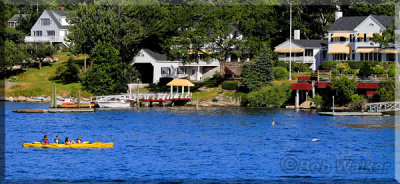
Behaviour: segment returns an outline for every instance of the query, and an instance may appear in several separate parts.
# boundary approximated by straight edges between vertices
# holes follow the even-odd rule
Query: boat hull
[[[99,149],[104,148],[113,148],[113,142],[109,143],[106,143],[97,142],[93,143],[78,143],[69,145],[54,143],[49,144],[33,143],[23,143],[23,147],[35,147],[52,148],[67,148],[84,149],[88,149],[95,148]]]
[[[98,104],[100,108],[129,108],[130,106],[130,102],[97,102],[97,104]]]

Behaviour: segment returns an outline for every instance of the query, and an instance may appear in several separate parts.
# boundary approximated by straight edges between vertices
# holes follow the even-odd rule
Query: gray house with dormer
[[[394,16],[385,16],[372,15],[368,16],[340,17],[329,27],[328,32],[328,60],[332,61],[341,60],[348,60],[389,61],[395,61],[395,55],[398,51],[395,47],[394,43],[389,44],[389,48],[382,48],[380,44],[371,41],[375,34],[380,34],[389,27],[394,28]]]
[[[41,15],[34,25],[31,29],[31,36],[25,36],[25,43],[38,43],[43,42],[53,44],[53,43],[57,44],[61,44],[61,46],[67,46],[67,43],[65,39],[68,33],[68,29],[69,23],[68,25],[66,14],[67,16],[68,11],[65,11],[63,7],[58,10],[45,10]]]

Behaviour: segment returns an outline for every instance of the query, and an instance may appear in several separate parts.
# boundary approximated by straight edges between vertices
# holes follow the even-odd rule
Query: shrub
[[[386,71],[385,70],[383,66],[376,66],[378,67],[374,67],[373,70],[374,72],[372,73],[377,74],[382,74]]]
[[[297,72],[304,72],[309,71],[309,65],[304,63],[296,63],[292,62],[292,69]]]
[[[380,63],[377,61],[344,61],[347,62],[352,69],[361,69],[364,64],[364,63],[368,63],[371,67],[375,67],[375,66]]]
[[[355,95],[355,92],[357,88],[357,82],[353,79],[349,79],[348,77],[344,76],[340,77],[342,78],[336,79],[332,79],[334,80],[330,83],[330,87],[332,94],[336,94],[335,103],[342,104],[340,105],[346,104],[352,100],[351,98],[354,93]]]
[[[387,79],[379,85],[376,95],[378,96],[380,101],[394,101],[395,99],[395,81],[392,79],[389,78]]]
[[[266,86],[259,89],[260,90],[250,92],[245,98],[245,102],[249,104],[250,106],[259,107],[280,107],[290,98],[292,90],[290,89],[290,85],[288,84],[284,84],[280,85]]]
[[[238,82],[236,81],[226,81],[221,84],[222,88],[222,89],[229,90],[235,90],[238,86]]]
[[[282,67],[288,69],[289,67],[289,63],[284,61],[276,61],[274,64],[275,67]]]
[[[322,96],[321,96],[318,94],[316,94],[312,100],[312,102],[314,102],[316,107],[318,108],[322,106],[324,103]]]
[[[368,62],[364,62],[363,65],[360,70],[358,74],[359,77],[364,78],[365,78],[369,76],[374,72],[369,63]]]
[[[340,62],[334,61],[322,61],[320,66],[318,67],[322,70],[331,70],[336,67],[336,65]]]
[[[361,95],[355,94],[354,93],[351,97],[351,102],[352,106],[356,107],[361,108],[362,105],[365,101],[365,97]]]
[[[280,80],[285,79],[288,77],[288,72],[286,68],[282,67],[274,67],[274,77],[276,80]]]

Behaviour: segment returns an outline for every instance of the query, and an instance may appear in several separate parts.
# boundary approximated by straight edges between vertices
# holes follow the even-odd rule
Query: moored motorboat
[[[131,101],[129,100],[121,100],[119,101],[98,101],[97,104],[98,104],[100,108],[127,108],[131,107]]]
[[[57,104],[57,108],[91,108],[95,107],[95,103],[93,103],[85,101],[81,101],[78,103],[75,99],[75,103],[73,99],[67,98],[62,101],[58,101]]]

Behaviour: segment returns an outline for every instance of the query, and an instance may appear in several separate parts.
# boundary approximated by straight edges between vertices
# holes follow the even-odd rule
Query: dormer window
[[[41,25],[50,25],[50,19],[48,18],[45,18],[41,19]]]

